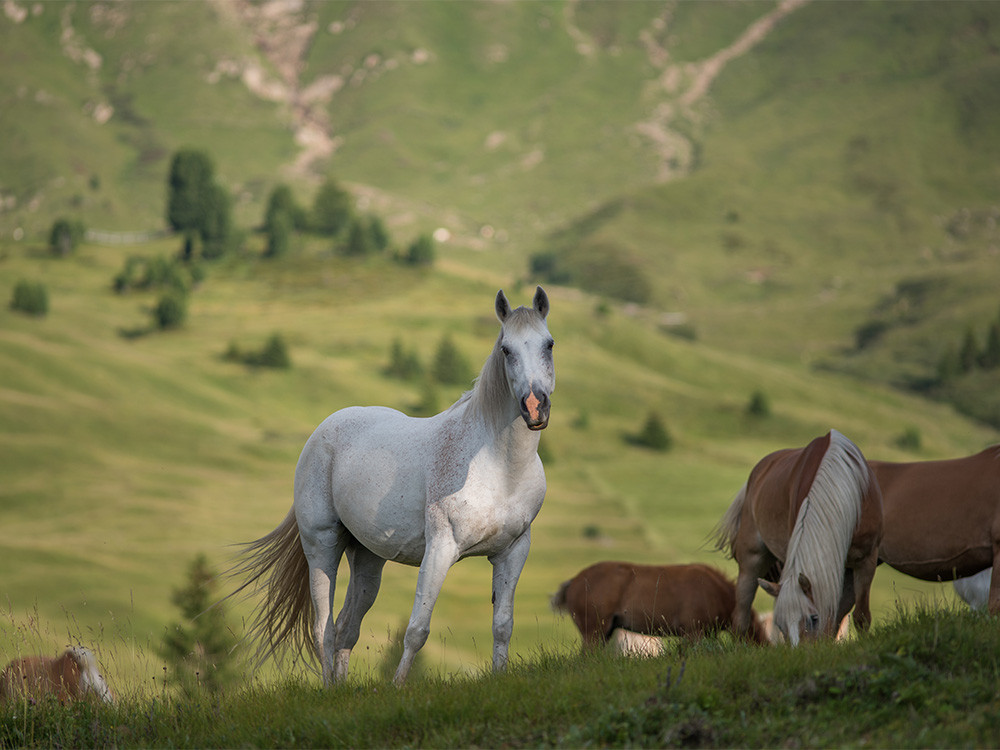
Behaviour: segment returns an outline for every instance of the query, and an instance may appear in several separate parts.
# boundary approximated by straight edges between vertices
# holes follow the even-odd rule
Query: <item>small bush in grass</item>
[[[440,342],[436,352],[432,368],[433,377],[438,383],[453,385],[460,385],[469,383],[473,376],[471,368],[468,362],[456,346],[450,337],[445,336]]]
[[[10,309],[38,317],[44,317],[48,311],[48,294],[45,285],[40,282],[33,282],[25,280],[19,280],[15,286],[10,305]]]
[[[268,340],[262,349],[259,353],[256,364],[260,366],[278,369],[288,369],[291,365],[291,361],[287,345],[284,339],[280,333],[274,333]]]
[[[642,429],[638,434],[628,438],[628,442],[643,447],[658,451],[668,451],[672,446],[673,438],[656,412],[650,412]]]
[[[907,450],[915,451],[920,449],[922,445],[922,438],[920,430],[914,427],[909,427],[896,438],[895,442],[898,447]]]
[[[162,296],[153,311],[153,317],[156,327],[162,330],[166,330],[178,328],[183,325],[187,315],[186,298],[175,292]]]
[[[58,256],[66,256],[72,253],[85,236],[85,228],[81,221],[59,218],[53,224],[50,231],[49,246],[52,253]]]
[[[389,362],[384,371],[385,375],[405,380],[417,379],[423,372],[423,367],[420,362],[417,352],[413,349],[405,349],[401,339],[397,337],[391,344]]]
[[[291,367],[291,359],[287,344],[280,333],[273,333],[260,350],[243,350],[236,341],[231,341],[226,351],[223,355],[224,360],[237,362],[256,367],[265,367],[277,369],[287,369]]]
[[[757,389],[751,396],[746,409],[748,415],[759,418],[764,418],[770,416],[771,409],[768,397],[761,391]]]

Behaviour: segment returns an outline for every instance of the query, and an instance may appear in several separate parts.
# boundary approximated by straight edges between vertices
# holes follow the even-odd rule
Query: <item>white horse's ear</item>
[[[774,583],[758,577],[758,583],[761,588],[773,597],[777,598],[781,589],[781,583]]]
[[[495,306],[496,316],[501,323],[504,323],[511,311],[510,305],[502,289],[497,292]]]
[[[547,295],[541,286],[537,286],[533,301],[533,305],[536,311],[544,318],[546,318],[549,311],[549,303]]]

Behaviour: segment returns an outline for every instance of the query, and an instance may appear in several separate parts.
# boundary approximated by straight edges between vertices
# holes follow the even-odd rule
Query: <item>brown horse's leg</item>
[[[733,630],[736,636],[743,639],[752,639],[754,625],[752,621],[754,617],[752,607],[758,584],[758,567],[741,563],[736,583],[735,599],[736,603],[732,616]]]
[[[604,646],[608,641],[612,629],[597,610],[592,609],[580,617],[573,616],[574,622],[581,634],[583,652],[592,652]]]
[[[855,607],[855,617],[857,616],[858,582],[857,577],[858,569],[855,565],[845,569],[842,593],[836,612],[834,620],[829,624],[828,635],[833,638],[845,616]]]
[[[870,606],[870,590],[878,562],[878,552],[877,547],[853,569],[853,584],[855,598],[853,616],[853,622],[858,633],[867,631],[872,621]]]
[[[1000,572],[997,571],[1000,566],[1000,535],[994,530],[993,537],[993,570],[991,577],[988,600],[988,612],[993,615],[1000,614]]]

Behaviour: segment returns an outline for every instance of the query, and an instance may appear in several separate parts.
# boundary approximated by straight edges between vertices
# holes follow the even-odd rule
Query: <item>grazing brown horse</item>
[[[92,697],[111,703],[114,698],[99,670],[96,658],[90,650],[82,647],[67,648],[59,657],[28,656],[12,660],[0,675],[0,703],[25,697],[37,700],[54,695],[60,702],[65,703]]]
[[[903,573],[923,580],[942,581],[972,576],[991,566],[994,571],[989,588],[988,607],[990,614],[1000,613],[1000,577],[995,572],[1000,566],[1000,445],[994,445],[972,456],[946,460],[902,463],[893,463],[873,460],[869,462],[882,489],[885,524],[885,532],[879,550],[880,561]]]
[[[739,564],[733,620],[736,633],[747,634],[756,619],[750,610],[758,584],[775,596],[774,625],[795,646],[802,637],[833,636],[843,617],[854,607],[854,622],[859,631],[866,630],[871,621],[869,593],[877,562],[879,542],[882,536],[882,500],[877,482],[858,446],[834,429],[801,448],[779,450],[763,458],[755,467],[716,529],[717,549],[726,550]],[[775,585],[775,572],[780,566],[780,577]]]
[[[735,602],[734,584],[715,568],[699,564],[656,566],[607,561],[594,564],[562,584],[551,603],[555,610],[569,613],[582,636],[584,651],[606,644],[616,628],[648,635],[700,637],[730,628]],[[752,636],[759,643],[766,643],[763,630],[755,627]]]

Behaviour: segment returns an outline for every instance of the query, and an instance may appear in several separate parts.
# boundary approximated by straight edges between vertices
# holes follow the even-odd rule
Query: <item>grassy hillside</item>
[[[518,594],[515,650],[524,654],[548,643],[575,648],[574,628],[548,610],[548,597],[560,582],[596,559],[727,562],[705,547],[705,538],[754,463],[774,448],[800,444],[835,425],[877,458],[965,455],[997,439],[996,432],[886,385],[926,371],[958,322],[995,316],[995,143],[986,137],[993,101],[995,10],[987,4],[864,4],[848,15],[831,3],[808,4],[775,21],[770,33],[724,65],[705,95],[683,104],[698,70],[779,7],[773,3],[306,3],[290,11],[268,3],[42,3],[30,7],[13,2],[0,21],[0,395],[0,573],[10,614],[0,624],[10,649],[52,649],[70,639],[99,644],[117,680],[145,683],[160,671],[154,646],[175,614],[169,599],[193,555],[204,550],[221,569],[233,543],[264,535],[285,516],[297,452],[319,420],[343,405],[378,403],[412,411],[423,389],[382,375],[395,337],[418,349],[425,364],[446,333],[478,367],[497,333],[491,300],[501,285],[515,304],[528,303],[537,278],[525,279],[529,254],[548,249],[606,277],[623,266],[651,289],[647,306],[624,306],[568,286],[550,285],[558,378],[552,424],[543,437],[550,487]],[[359,209],[381,212],[397,237],[443,225],[453,233],[432,271],[413,271],[379,258],[357,263],[331,255],[328,243],[307,239],[282,263],[260,261],[261,239],[251,236],[243,254],[209,267],[182,331],[143,336],[154,294],[114,295],[110,281],[129,255],[174,255],[176,239],[127,248],[85,245],[67,259],[50,258],[41,245],[54,217],[67,213],[96,228],[143,229],[162,225],[167,160],[183,145],[207,150],[234,197],[240,227],[256,225],[271,186],[287,180],[306,204],[319,175],[331,171],[353,190]],[[472,559],[453,569],[435,616],[427,664],[446,672],[475,669],[489,659],[489,565]],[[411,607],[416,571],[391,565],[358,652],[361,662],[376,662]],[[915,324],[892,318],[879,347],[852,353],[855,330],[893,308],[912,279],[936,282]],[[249,369],[222,359],[230,342],[256,348],[277,330],[288,340],[294,367],[282,372]],[[897,600],[950,590],[878,572],[874,608],[883,617]],[[45,282],[52,302],[46,319],[29,319],[5,307],[20,278]],[[661,415],[675,441],[664,455],[628,443],[652,411]],[[768,395],[773,415],[755,421],[744,413],[754,391]],[[915,452],[898,447],[908,430],[922,439]],[[437,394],[442,408],[460,394],[456,387]],[[237,631],[248,607],[238,604],[232,618]]]
[[[52,648],[70,638],[101,644],[120,680],[148,680],[159,670],[155,649],[165,625],[178,617],[169,599],[195,553],[206,551],[217,568],[225,566],[230,544],[258,537],[278,524],[289,506],[291,478],[298,452],[310,432],[327,414],[346,405],[378,403],[409,410],[421,397],[421,388],[382,376],[393,338],[402,337],[426,361],[446,333],[474,363],[485,359],[497,332],[491,301],[501,285],[516,303],[527,303],[531,290],[503,278],[477,282],[446,272],[415,272],[374,259],[358,266],[322,250],[306,251],[280,268],[251,257],[213,268],[192,299],[188,322],[183,330],[137,337],[122,334],[146,325],[153,294],[115,295],[109,284],[131,250],[86,246],[66,260],[18,249],[4,254],[0,300],[20,277],[44,280],[50,291],[50,314],[38,320],[4,309],[0,348],[4,379],[0,417],[4,477],[0,567],[11,611],[3,624],[11,649]],[[906,428],[920,432],[925,457],[966,454],[997,438],[939,407],[836,375],[815,374],[663,335],[655,324],[569,291],[552,288],[551,328],[557,340],[557,389],[552,424],[544,435],[550,491],[533,536],[533,550],[518,591],[515,650],[577,641],[571,624],[549,612],[548,598],[562,580],[598,559],[623,558],[651,562],[713,561],[733,569],[704,542],[754,461],[777,447],[800,444],[834,425],[857,440],[873,457],[906,457],[895,443]],[[488,659],[490,638],[489,568],[484,560],[468,560],[454,567],[436,612],[427,663],[443,670],[476,668]],[[389,565],[379,601],[366,621],[360,662],[377,660],[412,606],[415,570]],[[290,342],[291,371],[252,370],[221,358],[230,341],[257,347],[275,330]],[[882,571],[876,579],[875,609],[883,614],[915,592],[936,590]],[[653,410],[662,416],[676,443],[666,455],[627,443]],[[755,389],[768,394],[774,414],[760,421],[745,416],[746,404]],[[235,629],[247,609],[241,604],[232,615]],[[442,407],[460,393],[439,392]],[[171,242],[146,252],[171,251]]]
[[[616,658],[608,654],[581,656],[543,651],[513,665],[507,674],[417,679],[397,691],[375,677],[330,691],[292,681],[272,686],[256,685],[210,699],[176,701],[128,695],[116,707],[43,704],[0,714],[0,744],[21,747],[151,747],[774,747],[792,744],[813,747],[993,747],[997,730],[995,686],[998,634],[992,619],[970,613],[916,608],[875,627],[869,637],[845,643],[808,644],[796,649],[747,647],[726,641],[681,645],[661,657],[641,660]]]

